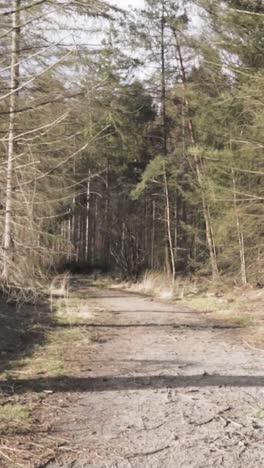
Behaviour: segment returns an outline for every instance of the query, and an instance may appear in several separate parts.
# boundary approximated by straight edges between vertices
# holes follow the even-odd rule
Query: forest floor
[[[244,316],[237,313],[224,316],[201,306],[198,311],[185,302],[167,303],[139,294],[92,284],[89,278],[76,277],[71,279],[68,297],[56,299],[52,310],[46,305],[37,308],[26,306],[15,313],[13,306],[1,305],[0,362],[0,467],[95,468],[200,468],[204,467],[249,468],[264,468],[264,351],[259,340],[253,340],[257,335],[256,324],[263,327],[263,304],[251,298],[257,321],[248,318],[249,299],[245,300],[247,309]]]

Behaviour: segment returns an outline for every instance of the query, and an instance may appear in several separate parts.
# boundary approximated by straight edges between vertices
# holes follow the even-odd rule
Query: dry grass
[[[31,378],[39,376],[50,377],[60,377],[66,375],[72,375],[79,372],[79,367],[73,358],[67,359],[68,355],[72,356],[72,350],[77,349],[85,344],[86,347],[90,340],[90,333],[83,325],[90,315],[83,312],[85,301],[74,297],[70,297],[68,290],[65,294],[64,287],[61,290],[61,295],[57,295],[56,299],[52,296],[52,302],[54,315],[52,324],[47,326],[45,333],[45,343],[39,346],[35,346],[34,351],[30,356],[22,357],[14,361],[11,368],[7,371],[0,373],[0,379],[5,380]],[[63,278],[63,286],[65,283],[65,275]]]
[[[260,348],[263,353],[264,351],[264,327],[263,323],[256,321],[251,329],[247,339],[248,344],[252,345],[252,346],[257,348],[259,350]]]
[[[34,353],[31,356],[19,359],[14,362],[11,369],[0,374],[1,380],[6,381],[14,379],[18,380],[21,379],[44,377],[49,378],[56,377],[60,377],[78,374],[80,369],[77,360],[75,360],[72,354],[72,350],[76,351],[85,344],[92,342],[88,331],[84,328],[77,325],[69,328],[60,328],[54,331],[50,331],[45,345],[35,349]]]
[[[255,323],[254,317],[246,313],[240,312],[231,311],[229,312],[224,312],[218,311],[218,312],[214,314],[214,317],[219,320],[229,322],[242,328],[247,328],[255,326],[256,321]]]
[[[207,313],[220,312],[227,312],[232,310],[232,306],[226,301],[221,298],[219,298],[211,296],[204,296],[196,295],[198,296],[191,297],[187,297],[183,299],[184,303],[199,311]]]
[[[139,281],[135,282],[122,282],[110,283],[111,288],[123,288],[131,291],[150,295],[159,299],[171,301],[174,300],[182,300],[191,297],[201,295],[204,291],[210,291],[211,283],[207,281],[199,281],[195,279],[181,277],[177,277],[174,281],[163,272],[159,271],[146,271]],[[108,285],[109,287],[109,280]]]
[[[93,310],[87,310],[87,301],[78,297],[74,296],[69,290],[70,275],[67,272],[66,274],[58,276],[54,279],[50,287],[50,302],[52,310],[56,315],[57,320],[59,323],[70,324],[74,325],[84,321],[86,319],[91,318]]]
[[[31,420],[30,411],[28,407],[19,403],[7,403],[0,406],[0,432],[2,435],[5,434],[22,433],[30,428],[31,424]]]
[[[69,273],[64,273],[66,274],[56,276],[52,281],[49,288],[50,302],[51,308],[53,311],[54,307],[56,307],[58,300],[58,299],[63,303],[66,305],[69,297],[69,285],[70,277]]]
[[[37,323],[36,327],[43,335],[44,339],[30,348],[25,350],[24,356],[18,353],[19,357],[8,363],[8,371],[0,372],[0,379],[2,383],[0,390],[0,435],[1,441],[0,466],[19,466],[24,467],[33,465],[38,466],[39,460],[53,458],[59,449],[57,441],[51,441],[48,435],[59,411],[69,411],[63,408],[68,405],[67,396],[63,393],[58,401],[57,395],[43,392],[26,391],[18,394],[13,390],[20,387],[19,380],[37,380],[44,381],[55,378],[63,384],[66,377],[73,376],[79,376],[82,368],[83,360],[83,353],[87,353],[92,342],[91,332],[84,326],[86,322],[86,316],[83,309],[84,301],[71,296],[68,291],[62,291],[52,298],[53,304],[53,315],[42,323]]]
[[[184,299],[184,303],[190,306],[195,309],[205,313],[210,313],[213,319],[230,323],[231,324],[236,325],[242,328],[252,327],[255,323],[254,317],[243,307],[241,303],[238,299],[234,299],[230,300],[230,298],[213,296],[209,293],[208,295],[202,296],[197,295],[196,297],[188,298]]]
[[[136,288],[135,289],[139,292],[148,293],[165,300],[172,300],[174,293],[174,287],[170,278],[168,278],[165,274],[158,272],[146,272],[142,278],[142,280],[136,284]]]
[[[129,291],[145,294],[151,295],[160,299],[165,300],[172,300],[174,295],[174,286],[171,279],[165,274],[161,272],[157,271],[146,271],[140,281],[135,283],[129,282],[123,282],[115,284],[111,284],[111,287],[120,287],[125,289]]]
[[[75,325],[91,318],[94,311],[88,308],[86,300],[73,297],[69,296],[67,299],[63,298],[58,298],[56,302],[53,305],[53,309],[56,313],[56,318],[58,323],[63,324],[61,323]]]

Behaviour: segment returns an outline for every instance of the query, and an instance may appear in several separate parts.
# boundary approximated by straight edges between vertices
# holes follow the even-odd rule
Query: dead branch
[[[143,453],[137,453],[130,455],[126,457],[129,460],[135,458],[141,457],[145,457],[153,455],[167,450],[171,448],[171,447],[172,446],[168,445],[164,447],[156,450]]]

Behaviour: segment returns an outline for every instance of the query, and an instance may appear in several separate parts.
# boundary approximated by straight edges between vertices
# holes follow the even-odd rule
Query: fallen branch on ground
[[[172,447],[169,445],[164,447],[153,451],[142,453],[137,453],[130,455],[126,457],[128,461],[129,460],[134,458],[141,457],[150,456],[164,451],[169,449]]]

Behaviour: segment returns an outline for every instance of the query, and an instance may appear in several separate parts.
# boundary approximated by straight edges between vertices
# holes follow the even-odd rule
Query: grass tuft
[[[0,407],[0,434],[13,433],[21,433],[29,429],[31,425],[31,418],[29,409],[24,405],[17,403],[12,404],[8,403]]]
[[[161,272],[157,271],[146,271],[139,282],[133,283],[128,282],[118,283],[117,286],[131,291],[151,295],[160,299],[165,300],[172,300],[174,295],[174,288],[171,279],[165,274]],[[114,287],[114,285],[111,286]]]
[[[260,408],[257,412],[256,417],[259,419],[264,419],[264,408]]]
[[[198,296],[185,300],[185,303],[189,305],[195,309],[205,313],[211,313],[213,318],[244,328],[253,326],[255,322],[252,316],[248,313],[241,310],[241,304],[237,301],[228,302],[228,301],[222,298],[207,296],[209,297],[202,297]]]
[[[242,328],[247,328],[253,326],[255,323],[253,317],[247,314],[236,312],[232,312],[228,314],[226,314],[226,316],[224,318],[232,323],[241,327]],[[223,318],[223,316],[220,317]]]
[[[207,297],[199,296],[199,295],[194,297],[188,298],[187,298],[183,301],[188,305],[199,311],[207,313],[212,312],[210,313],[224,311],[226,312],[231,310],[232,306],[228,303],[220,298],[214,297]]]

